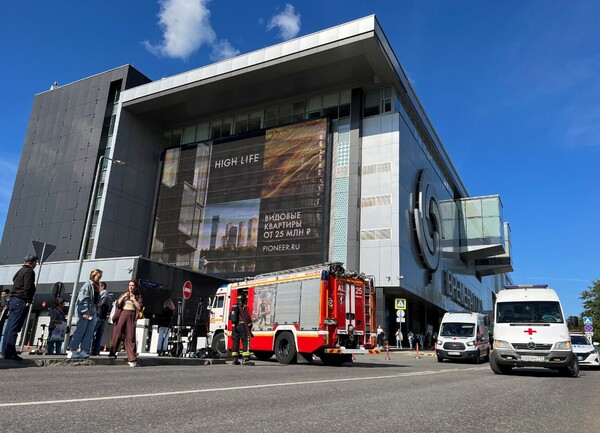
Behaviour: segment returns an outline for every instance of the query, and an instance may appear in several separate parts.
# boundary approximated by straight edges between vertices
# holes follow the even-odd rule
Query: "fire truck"
[[[232,324],[227,318],[239,294],[246,294],[252,323],[250,350],[258,360],[268,360],[274,355],[280,364],[296,363],[298,354],[311,363],[315,354],[327,365],[341,365],[352,360],[354,354],[376,354],[381,352],[372,345],[372,336],[376,328],[374,314],[375,310],[374,279],[361,274],[347,272],[340,263],[327,263],[317,265],[264,274],[220,287],[211,303],[210,310],[209,339],[210,347],[224,357],[232,346]]]

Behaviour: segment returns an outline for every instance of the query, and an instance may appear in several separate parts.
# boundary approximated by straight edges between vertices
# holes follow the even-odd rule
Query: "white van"
[[[489,318],[483,314],[470,312],[448,312],[443,316],[436,343],[436,353],[438,362],[443,362],[444,359],[454,359],[469,360],[479,363],[485,359],[489,359],[490,349],[488,324],[489,326]]]
[[[493,350],[490,357],[490,368],[497,374],[508,374],[513,367],[542,367],[556,369],[564,376],[578,377],[579,364],[572,350],[569,332],[560,301],[555,291],[546,285],[519,285],[517,286],[507,286],[497,294],[494,318],[494,337]]]

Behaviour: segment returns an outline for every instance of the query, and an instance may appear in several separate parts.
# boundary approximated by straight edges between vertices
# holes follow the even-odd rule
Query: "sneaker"
[[[82,349],[79,353],[79,358],[86,359],[90,357],[89,353],[87,351],[83,350]]]
[[[129,361],[131,362],[128,362],[128,365],[131,367],[137,367],[137,362],[133,361]]]
[[[117,357],[117,355],[115,354],[110,354],[109,352],[108,357],[108,358],[112,359],[116,359]]]
[[[256,364],[252,361],[248,359],[244,359],[242,364],[245,365],[251,366]]]
[[[80,354],[78,352],[74,351],[68,351],[67,354],[67,358],[70,359],[75,359],[80,358]]]

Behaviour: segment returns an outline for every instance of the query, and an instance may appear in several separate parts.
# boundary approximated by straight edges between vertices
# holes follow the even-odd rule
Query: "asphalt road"
[[[318,362],[284,366],[273,362],[257,362],[255,366],[213,365],[162,365],[131,368],[124,365],[60,366],[0,369],[0,432],[281,432],[511,432],[600,432],[600,421],[596,412],[600,406],[600,371],[582,370],[578,378],[561,377],[552,371],[534,369],[520,370],[506,377],[493,374],[487,364],[438,363],[435,357],[415,358],[414,353],[391,353],[391,360],[385,360],[385,355],[361,357],[351,366],[327,367]]]

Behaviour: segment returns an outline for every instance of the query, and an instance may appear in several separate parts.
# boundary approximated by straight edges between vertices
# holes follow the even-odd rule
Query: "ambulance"
[[[436,354],[438,362],[442,362],[446,359],[463,360],[469,360],[478,364],[484,360],[489,359],[490,351],[489,331],[488,327],[490,322],[488,317],[483,314],[474,312],[448,312],[444,314],[441,322],[436,343]]]
[[[577,377],[579,373],[579,366],[577,358],[573,352],[568,327],[563,312],[560,300],[555,291],[546,285],[516,285],[506,287],[497,294],[494,312],[494,337],[493,350],[490,356],[490,366],[495,374],[509,374],[514,367],[543,367],[557,370],[564,376]]]

